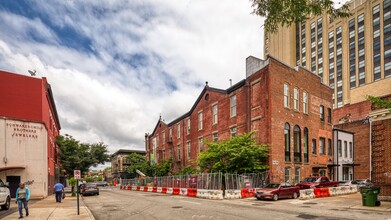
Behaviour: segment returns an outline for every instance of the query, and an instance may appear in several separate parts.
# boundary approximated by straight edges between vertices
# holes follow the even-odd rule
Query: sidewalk
[[[33,204],[29,205],[29,215],[27,218],[25,215],[25,210],[23,210],[24,217],[23,219],[35,220],[40,220],[44,219],[49,220],[60,220],[64,219],[69,220],[74,219],[81,220],[79,219],[91,220],[95,220],[94,216],[93,216],[88,208],[84,204],[82,200],[81,196],[79,197],[80,205],[80,215],[77,215],[77,197],[71,197],[71,194],[66,193],[67,197],[60,203],[56,203],[54,195],[49,196],[45,199],[38,201]],[[19,213],[18,211],[4,218],[5,220],[18,219],[19,217]],[[17,205],[13,203],[12,205]]]

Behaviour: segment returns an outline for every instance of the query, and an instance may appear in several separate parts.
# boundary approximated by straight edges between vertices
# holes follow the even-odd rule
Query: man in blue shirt
[[[55,193],[56,195],[55,194],[56,198],[56,202],[57,202],[61,203],[62,195],[64,192],[64,185],[60,183],[56,183],[54,186]]]

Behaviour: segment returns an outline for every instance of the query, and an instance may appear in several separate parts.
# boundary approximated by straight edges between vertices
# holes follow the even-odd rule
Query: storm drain
[[[319,217],[317,216],[307,214],[301,214],[297,216],[298,218],[307,219],[315,219]]]
[[[174,206],[171,208],[183,208],[183,206]]]

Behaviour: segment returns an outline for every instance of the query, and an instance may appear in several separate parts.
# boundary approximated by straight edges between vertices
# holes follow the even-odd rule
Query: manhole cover
[[[181,206],[174,206],[171,208],[184,208]]]
[[[298,218],[307,219],[314,219],[319,218],[317,216],[306,214],[301,214],[297,216]]]
[[[318,203],[312,202],[306,202],[302,204],[311,205],[316,205]]]

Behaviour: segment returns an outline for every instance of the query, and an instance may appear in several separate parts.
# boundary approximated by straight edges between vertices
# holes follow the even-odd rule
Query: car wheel
[[[292,197],[293,199],[297,199],[298,197],[298,196],[297,192],[294,192]]]
[[[1,207],[2,210],[9,210],[10,206],[10,199],[11,201],[10,197],[7,197],[6,203],[3,205]]]
[[[272,198],[274,201],[277,201],[279,197],[278,198],[278,194],[274,194]]]
[[[375,205],[378,206],[382,205],[381,204],[381,202],[380,201],[376,201]]]
[[[99,192],[96,194],[99,195]]]

